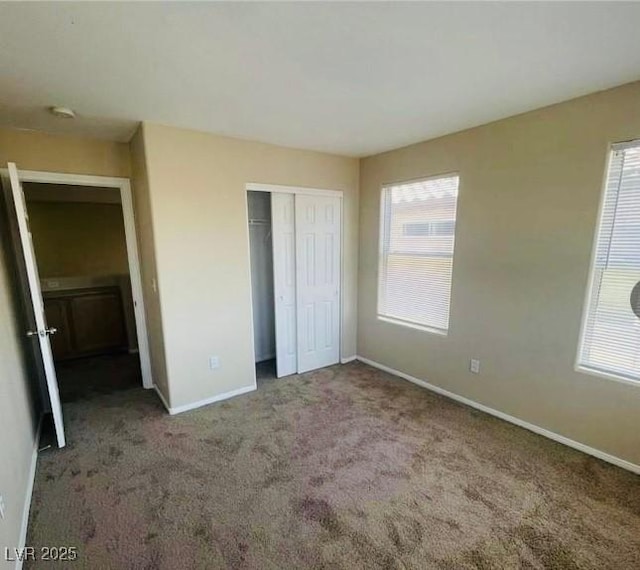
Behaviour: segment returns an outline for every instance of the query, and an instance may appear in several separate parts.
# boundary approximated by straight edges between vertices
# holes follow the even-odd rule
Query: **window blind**
[[[459,180],[457,174],[386,186],[382,189],[378,301],[378,316],[395,321],[401,324],[416,325],[444,333],[448,330],[450,309],[456,214]]]
[[[578,366],[640,381],[640,321],[631,308],[630,296],[633,288],[640,280],[640,140],[630,144],[613,148],[610,157],[598,226],[590,278],[590,283],[578,356]]]

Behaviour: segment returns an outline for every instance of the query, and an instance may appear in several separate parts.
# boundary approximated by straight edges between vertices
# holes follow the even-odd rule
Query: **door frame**
[[[337,197],[340,201],[340,213],[341,217],[340,234],[340,296],[339,303],[340,307],[339,332],[339,363],[342,363],[343,355],[343,337],[345,273],[344,258],[344,227],[345,223],[344,208],[344,192],[340,190],[325,189],[250,182],[245,184],[245,209],[247,236],[249,278],[251,321],[252,358],[255,358],[255,340],[253,306],[253,293],[251,279],[251,254],[248,203],[248,192],[252,191],[256,192],[279,193],[300,194]],[[258,382],[254,372],[254,385]]]
[[[18,169],[20,182],[46,183],[77,186],[117,188],[120,193],[125,232],[125,237],[132,292],[142,379],[142,384],[145,389],[153,389],[153,383],[142,282],[133,203],[130,180],[126,178],[26,170]],[[3,178],[8,176],[8,169],[0,168],[0,174]]]

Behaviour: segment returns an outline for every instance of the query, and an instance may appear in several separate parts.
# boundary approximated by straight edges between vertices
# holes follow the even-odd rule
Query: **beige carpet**
[[[28,537],[31,546],[77,546],[80,559],[63,567],[101,569],[190,569],[205,568],[298,569],[559,568],[640,569],[640,477],[634,475],[358,363],[263,383],[257,392],[174,417],[166,415],[153,392],[138,389],[65,404],[69,446],[66,450],[45,452],[40,456]]]

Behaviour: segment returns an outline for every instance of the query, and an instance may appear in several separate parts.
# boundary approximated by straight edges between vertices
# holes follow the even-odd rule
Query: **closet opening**
[[[247,210],[249,233],[251,280],[256,381],[259,386],[284,376],[300,374],[339,363],[341,330],[342,192],[255,184],[248,184],[247,189]]]
[[[258,386],[276,378],[276,348],[275,325],[274,286],[271,205],[271,193],[266,192],[248,191],[248,214],[250,249],[252,300],[254,344],[256,375]]]

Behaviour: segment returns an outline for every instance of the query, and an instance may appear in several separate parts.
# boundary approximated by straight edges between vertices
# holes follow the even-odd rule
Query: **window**
[[[619,145],[615,145],[610,156],[593,257],[588,294],[578,355],[578,368],[640,381],[640,318],[633,313],[630,298],[632,290],[640,280],[640,141]]]
[[[455,227],[455,220],[435,220],[428,222],[411,222],[403,224],[403,236],[418,236],[453,235]]]
[[[444,334],[448,331],[454,245],[456,212],[459,178],[456,174],[441,177],[387,186],[382,189],[378,303],[378,318],[427,329]]]

